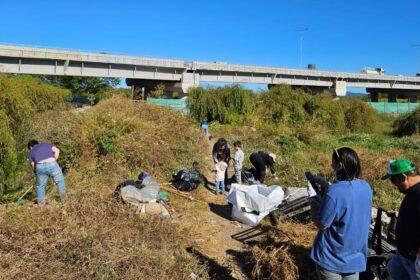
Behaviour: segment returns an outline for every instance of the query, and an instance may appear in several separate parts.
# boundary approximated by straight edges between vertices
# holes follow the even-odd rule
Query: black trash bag
[[[201,182],[201,176],[199,172],[195,171],[190,171],[186,169],[183,169],[173,174],[172,184],[179,190],[182,191],[191,191],[197,188]]]
[[[255,169],[253,168],[243,168],[241,173],[242,181],[245,182],[250,183],[254,182],[255,178],[254,173],[255,175]]]

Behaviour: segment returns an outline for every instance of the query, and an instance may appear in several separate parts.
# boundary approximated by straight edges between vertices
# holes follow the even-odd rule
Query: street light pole
[[[303,38],[304,40],[303,32],[305,32],[309,30],[309,28],[305,27],[306,28],[298,29],[295,31],[301,32],[300,41],[300,68],[303,68]]]
[[[303,35],[301,35],[300,42],[300,68],[303,68]]]
[[[412,44],[411,47],[415,48],[416,52],[417,68],[417,73],[420,73],[420,44]]]

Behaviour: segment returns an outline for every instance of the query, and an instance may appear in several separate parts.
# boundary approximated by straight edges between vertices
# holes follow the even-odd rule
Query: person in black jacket
[[[276,159],[276,155],[271,153],[269,154],[265,152],[261,151],[259,151],[259,152],[251,154],[249,159],[252,164],[255,168],[256,169],[255,174],[255,179],[263,183],[265,178],[266,172],[266,168],[268,167],[275,178],[278,179],[275,173],[275,167],[274,169]]]
[[[229,185],[228,184],[228,170],[231,158],[230,147],[226,139],[222,138],[219,138],[213,147],[212,152],[213,159],[215,164],[218,162],[217,159],[217,155],[220,154],[224,157],[226,164],[227,162],[228,167],[225,172],[225,186]]]
[[[396,227],[396,236],[397,254],[388,262],[388,270],[394,280],[407,279],[411,280],[420,279],[420,176],[415,165],[407,159],[399,159],[390,161],[387,174],[381,178],[384,180],[390,179],[391,183],[397,187],[399,191],[405,195],[400,207]]]

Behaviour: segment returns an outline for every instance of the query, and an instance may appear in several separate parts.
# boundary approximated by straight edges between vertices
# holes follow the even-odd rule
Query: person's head
[[[406,159],[402,158],[401,159],[393,160],[389,161],[388,166],[388,171],[386,175],[382,177],[382,180],[390,179],[391,183],[397,187],[401,193],[406,193],[408,189],[420,181],[420,176],[417,170],[415,165],[410,161]]]
[[[219,138],[217,142],[217,145],[218,149],[222,149],[226,148],[227,144],[227,140],[224,138]]]
[[[218,162],[224,161],[225,159],[224,155],[220,153],[218,153],[216,157]]]
[[[148,173],[144,172],[141,172],[138,176],[138,180],[140,183],[144,182],[142,181],[148,177]]]
[[[30,140],[27,145],[27,149],[30,150],[35,146],[39,144],[40,143],[36,140]]]
[[[241,149],[242,143],[241,145],[241,141],[236,141],[233,143],[235,150],[237,150]]]
[[[343,148],[334,149],[332,156],[332,168],[335,173],[336,179],[340,181],[350,181],[360,177],[361,175],[361,167],[359,158],[356,152],[352,149],[348,147],[341,147]]]

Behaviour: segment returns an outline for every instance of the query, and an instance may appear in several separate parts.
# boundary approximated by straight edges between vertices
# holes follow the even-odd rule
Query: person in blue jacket
[[[319,209],[315,216],[315,223],[319,230],[309,257],[315,262],[319,279],[341,279],[352,280],[359,279],[359,273],[366,270],[368,243],[368,236],[371,218],[372,190],[368,183],[360,178],[361,174],[361,166],[357,153],[349,147],[343,147],[338,149],[334,149],[332,156],[332,167],[336,181],[328,187],[324,195]]]

